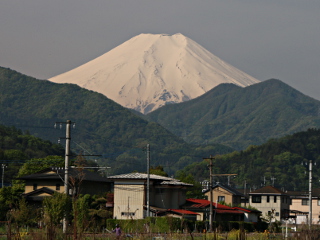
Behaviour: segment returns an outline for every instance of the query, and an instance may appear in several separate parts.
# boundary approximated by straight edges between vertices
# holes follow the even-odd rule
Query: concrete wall
[[[268,197],[267,195],[262,195],[261,193],[261,203],[253,203],[252,200],[252,196],[250,196],[250,200],[249,204],[253,207],[257,208],[258,210],[262,212],[262,217],[265,217],[268,212],[273,210],[274,208],[274,216],[276,220],[280,221],[281,217],[283,217],[284,211],[285,209],[289,209],[290,203],[290,201],[289,196],[271,195],[269,195],[269,202],[267,201]],[[274,200],[275,196],[276,198],[276,203]]]
[[[215,187],[217,188],[213,189],[213,202],[217,202],[219,196],[224,196],[225,198],[225,203],[233,205],[240,205],[241,203],[241,197],[239,196],[233,196],[233,194],[226,190],[220,187]],[[209,201],[210,201],[210,191],[209,191],[204,194],[207,196]]]
[[[168,209],[179,209],[182,204],[184,204],[186,199],[185,194],[186,191],[184,189],[165,186],[154,186],[152,192],[154,193],[153,196],[154,196],[150,204],[156,207]]]
[[[49,180],[51,181],[45,180],[36,180],[34,181],[26,181],[25,189],[25,193],[27,193],[31,192],[35,190],[34,188],[34,184],[37,184],[37,188],[35,189],[39,189],[43,187],[46,187],[55,191],[62,193],[64,192],[64,186],[62,182],[63,181],[55,181]],[[56,190],[56,184],[60,184],[60,190]]]
[[[320,199],[313,199],[312,202],[312,223],[315,224],[319,224],[320,218],[319,219],[320,213]],[[302,200],[301,198],[297,198],[295,199],[291,199],[292,203],[290,206],[290,210],[296,210],[309,213],[309,205],[302,205]],[[307,216],[303,215],[298,218],[297,219],[297,224],[305,223],[306,221],[306,217]]]
[[[115,182],[114,189],[114,218],[119,219],[139,219],[143,218],[143,207],[145,204],[144,200],[145,196],[144,189],[144,184],[143,182],[132,184],[123,184]]]

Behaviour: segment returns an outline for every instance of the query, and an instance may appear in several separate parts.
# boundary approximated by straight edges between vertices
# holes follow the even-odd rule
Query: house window
[[[279,216],[279,212],[275,212],[277,213],[274,215]]]
[[[278,202],[277,201],[277,196],[274,196],[274,203]]]
[[[37,184],[35,184],[37,183],[33,184],[33,190],[36,190],[37,188]]]
[[[309,199],[302,199],[302,205],[309,205]]]
[[[135,212],[121,212],[121,215],[124,216],[135,216]]]
[[[59,191],[60,189],[60,184],[58,184],[60,183],[56,184],[56,190]]]
[[[267,196],[267,202],[270,202],[270,196]]]
[[[255,195],[257,196],[252,196],[252,203],[261,203],[261,195]]]
[[[218,202],[224,202],[225,200],[225,196],[218,196]]]

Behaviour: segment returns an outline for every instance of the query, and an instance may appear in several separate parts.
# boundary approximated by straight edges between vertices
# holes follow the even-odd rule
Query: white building
[[[249,193],[249,197],[250,199],[249,204],[253,207],[257,208],[258,210],[262,212],[262,217],[272,214],[273,218],[273,220],[277,220],[280,221],[280,220],[288,218],[289,214],[290,203],[290,199],[289,195],[278,189],[272,186],[266,186],[264,187]]]
[[[114,181],[114,218],[119,219],[141,219],[147,217],[147,179],[148,175],[143,173],[128,173],[130,174],[125,174],[107,177],[109,179]],[[150,208],[150,212],[149,216],[155,216],[159,214],[164,213],[169,209],[179,209],[186,201],[186,192],[188,187],[192,187],[194,185],[181,182],[177,179],[150,174],[149,202]]]

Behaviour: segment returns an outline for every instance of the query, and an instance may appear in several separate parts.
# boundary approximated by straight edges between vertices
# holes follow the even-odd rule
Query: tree
[[[178,179],[183,182],[191,184],[193,184],[193,186],[188,192],[187,190],[186,197],[189,198],[200,198],[200,199],[204,198],[203,194],[202,193],[202,187],[200,183],[201,182],[196,181],[192,175],[190,174],[188,174],[184,171],[178,171],[177,174],[177,179]]]
[[[281,222],[276,220],[275,215],[275,209],[271,209],[271,211],[267,211],[269,212],[265,214],[264,218],[261,219],[267,223],[269,227],[268,227],[270,232],[279,232],[280,230]]]
[[[4,187],[0,189],[0,220],[2,221],[6,220],[7,213],[16,206],[21,198],[21,195],[23,191],[22,189],[15,187]]]
[[[89,211],[90,219],[92,219],[92,221],[90,225],[95,232],[96,228],[101,230],[104,226],[105,228],[105,223],[106,219],[111,218],[112,218],[113,214],[112,210],[108,209],[106,206],[108,199],[102,196],[101,196],[96,195],[92,197],[92,202],[91,202]],[[111,199],[109,199],[110,202],[113,202],[113,196],[111,201]]]
[[[18,203],[9,213],[9,217],[10,219],[14,224],[16,226],[17,232],[19,232],[19,228],[24,225],[27,226],[33,224],[35,224],[37,222],[39,211],[36,210],[29,206],[28,205],[25,199],[26,198],[21,198],[18,202]]]
[[[163,176],[168,177],[168,175],[164,170],[163,166],[159,166],[161,165],[155,167],[151,166],[150,170],[150,174],[153,174]]]
[[[84,232],[87,227],[88,229],[89,223],[89,205],[90,195],[86,194],[86,195],[78,197],[73,199],[72,203],[73,209],[73,217],[74,231],[74,235],[75,237],[79,231],[80,233],[80,235]]]
[[[42,158],[32,159],[24,163],[22,167],[21,167],[19,171],[18,176],[19,177],[26,175],[32,174],[40,171],[53,166],[58,167],[64,167],[64,158],[63,158],[60,156],[48,156],[44,158]]]
[[[48,234],[53,240],[55,236],[55,230],[54,232],[55,227],[59,225],[64,217],[65,217],[67,211],[70,205],[68,196],[66,194],[55,192],[52,197],[47,197],[43,200],[44,220],[48,227]]]

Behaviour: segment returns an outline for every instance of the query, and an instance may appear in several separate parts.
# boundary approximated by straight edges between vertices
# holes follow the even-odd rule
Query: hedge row
[[[106,224],[106,229],[110,230],[114,229],[116,224],[119,224],[124,232],[131,233],[144,233],[148,232],[157,233],[167,233],[188,231],[189,232],[200,232],[207,231],[209,227],[208,221],[194,221],[176,218],[170,217],[151,217],[149,218],[136,220],[136,219],[121,220],[113,219],[107,219]],[[240,222],[232,221],[227,222],[213,222],[213,227],[219,231],[229,231],[233,229],[240,229],[245,230],[249,232],[258,231],[263,231],[268,228],[268,224],[263,222],[257,223]]]

